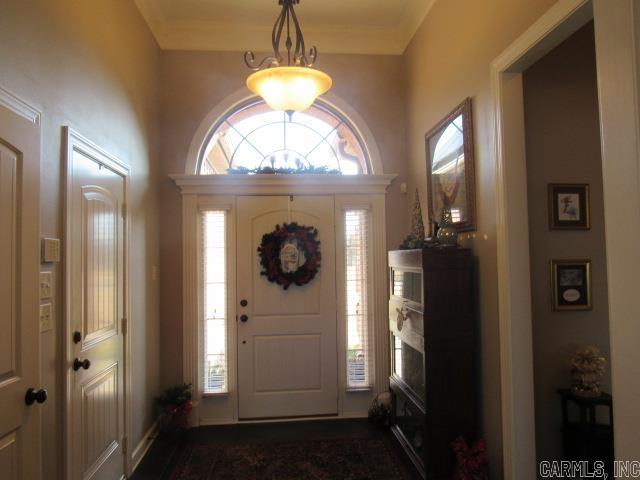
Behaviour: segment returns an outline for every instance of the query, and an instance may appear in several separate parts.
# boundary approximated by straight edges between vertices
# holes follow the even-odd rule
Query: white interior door
[[[239,419],[247,419],[323,415],[337,414],[337,364],[334,203],[333,196],[257,196],[253,197],[237,197],[237,287]],[[263,235],[274,230],[275,225],[291,221],[318,228],[322,259],[319,274],[305,286],[292,285],[286,290],[262,276],[257,250]],[[242,315],[247,315],[246,322],[241,321]]]
[[[30,406],[25,403],[28,388],[39,390],[39,321],[38,298],[39,240],[39,153],[40,133],[38,119],[20,114],[29,110],[17,100],[0,90],[0,477],[9,480],[41,478],[40,463],[40,414],[38,404],[47,399],[42,392]]]
[[[124,207],[126,188],[126,173],[97,150],[70,133],[68,137],[69,146],[67,200],[68,229],[67,248],[68,323],[69,342],[68,375],[71,398],[68,423],[69,439],[68,445],[69,477],[73,479],[96,479],[111,480],[123,478],[124,456],[122,440],[124,434],[123,409],[123,355],[124,281],[125,269],[124,256],[125,234]]]

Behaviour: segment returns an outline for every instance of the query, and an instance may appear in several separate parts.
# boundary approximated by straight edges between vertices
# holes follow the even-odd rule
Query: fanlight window
[[[245,170],[254,171],[263,169],[286,170],[307,170],[311,173],[329,172],[350,175],[370,173],[367,156],[359,135],[346,119],[326,106],[317,102],[308,110],[291,114],[274,111],[261,101],[255,101],[238,109],[219,122],[208,142],[201,157],[198,173],[204,175],[234,173]]]

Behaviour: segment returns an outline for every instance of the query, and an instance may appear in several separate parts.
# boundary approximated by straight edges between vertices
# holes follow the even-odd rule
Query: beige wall
[[[539,17],[554,4],[555,0],[448,0],[436,2],[404,54],[407,86],[407,114],[408,174],[410,191],[417,186],[420,190],[424,211],[426,215],[426,169],[424,134],[468,95],[473,98],[475,139],[478,229],[469,239],[465,233],[462,243],[472,248],[478,258],[479,270],[480,347],[481,351],[480,373],[482,433],[487,440],[491,469],[496,478],[501,478],[502,464],[498,306],[496,251],[496,183],[495,158],[493,154],[493,120],[491,112],[490,63],[495,58]]]
[[[568,360],[579,345],[597,345],[609,360],[608,304],[604,228],[604,213],[595,50],[593,24],[591,22],[523,73],[524,84],[531,270],[536,428],[536,446],[538,460],[560,459],[562,455],[560,402],[556,390],[570,385]],[[555,312],[551,311],[550,259],[590,258],[592,262],[593,311]],[[591,231],[561,231],[548,229],[547,188],[548,183],[586,183],[590,185],[591,211]],[[611,392],[608,364],[603,386],[606,392]]]
[[[184,173],[188,149],[198,127],[206,115],[219,103],[242,88],[249,71],[244,65],[241,52],[206,52],[166,51],[162,53],[161,152],[161,260],[161,293],[163,370],[163,383],[170,384],[182,381],[182,279],[181,204],[178,190],[166,175],[173,173]],[[320,55],[317,66],[331,75],[334,81],[333,93],[348,103],[367,123],[378,145],[385,173],[400,174],[390,189],[387,201],[387,238],[390,247],[396,247],[406,233],[406,196],[400,193],[400,183],[406,179],[403,73],[400,56]]]
[[[131,222],[131,332],[133,343],[133,434],[129,444],[135,447],[151,424],[153,417],[152,401],[158,392],[159,367],[158,344],[158,285],[149,281],[151,265],[158,265],[158,242],[156,184],[157,98],[159,51],[135,5],[130,0],[93,0],[89,2],[68,0],[0,0],[0,84],[43,112],[42,128],[41,235],[60,237],[63,233],[62,191],[61,126],[69,125],[132,167],[130,204]],[[55,478],[61,474],[62,434],[62,379],[60,369],[62,354],[62,264],[42,267],[55,272],[55,330],[41,334],[42,386],[50,392],[49,400],[43,406],[43,468],[46,478]]]

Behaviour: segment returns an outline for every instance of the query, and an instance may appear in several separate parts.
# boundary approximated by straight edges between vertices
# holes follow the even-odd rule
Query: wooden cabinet
[[[460,435],[471,437],[475,434],[477,398],[475,372],[477,363],[474,314],[473,257],[469,249],[434,249],[393,251],[389,252],[390,279],[389,320],[391,356],[391,373],[390,381],[393,403],[392,430],[398,441],[423,477],[432,480],[450,478],[453,461],[451,442]]]

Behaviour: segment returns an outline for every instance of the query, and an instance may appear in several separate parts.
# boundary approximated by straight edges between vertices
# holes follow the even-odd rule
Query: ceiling
[[[134,0],[150,27],[161,48],[166,50],[271,51],[271,30],[280,10],[277,0]],[[296,9],[308,46],[317,45],[319,53],[401,54],[404,50],[435,0],[302,0]]]

